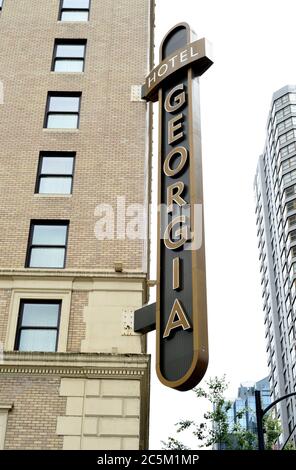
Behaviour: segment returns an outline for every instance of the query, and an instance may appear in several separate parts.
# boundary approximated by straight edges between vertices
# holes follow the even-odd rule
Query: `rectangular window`
[[[21,300],[19,314],[15,345],[15,350],[22,351],[30,351],[53,352],[57,350],[58,334],[60,318],[61,303],[60,301],[40,300]]]
[[[284,130],[293,125],[294,127],[296,124],[296,119],[295,117],[291,117],[279,123],[277,127],[277,130],[280,132]]]
[[[291,211],[296,210],[296,199],[291,200],[293,201],[289,201],[286,205],[286,210],[287,212]]]
[[[290,241],[291,242],[292,242],[296,241],[296,230],[294,230],[289,233]]]
[[[291,216],[287,218],[286,226],[291,227],[296,224],[296,214],[292,215],[289,215]],[[288,225],[287,223],[288,221]]]
[[[0,402],[0,450],[4,450],[5,444],[5,440],[6,432],[8,417],[9,412],[13,409],[13,404],[9,404],[6,402]]]
[[[285,108],[281,110],[276,113],[276,118],[277,122],[284,117],[290,114],[291,113],[295,113],[296,111],[296,106],[294,105],[289,105],[291,106],[286,106]]]
[[[89,20],[90,0],[61,0],[60,14],[59,21],[73,22],[80,21],[85,22]]]
[[[294,186],[291,186],[285,189],[285,197],[290,197],[294,195],[295,193],[296,195],[296,185],[292,185]]]
[[[296,178],[296,170],[292,170],[294,171],[290,171],[290,172],[285,174],[282,179],[284,185],[285,184],[286,184],[290,182]]]
[[[65,260],[69,221],[32,221],[30,229],[28,248],[26,263],[26,267],[39,268],[65,268]]]
[[[40,154],[37,177],[35,193],[44,194],[71,194],[72,192],[75,153],[71,152],[41,152]]]
[[[293,215],[287,218],[287,222],[288,222],[287,226],[290,227],[296,224],[296,214],[294,215]]]
[[[296,156],[294,156],[286,160],[282,163],[282,170],[286,170],[295,165],[296,163]]]
[[[286,103],[289,102],[289,95],[287,94],[283,96],[275,101],[275,108],[277,109]]]
[[[72,40],[58,39],[55,41],[52,70],[56,72],[83,72],[84,70],[85,55],[86,45],[86,40]]]
[[[290,140],[295,138],[296,136],[296,130],[293,129],[288,132],[284,134],[282,134],[279,138],[279,143],[282,144],[283,144]]]
[[[44,127],[52,129],[74,129],[79,127],[79,117],[80,107],[81,93],[70,93],[66,92],[62,93],[50,92],[48,95],[45,119]]]

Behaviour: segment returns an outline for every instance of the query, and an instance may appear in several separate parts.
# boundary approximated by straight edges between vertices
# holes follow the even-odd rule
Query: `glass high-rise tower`
[[[230,448],[233,449],[240,449],[240,445],[237,439],[237,437],[234,431],[235,426],[239,426],[243,430],[248,431],[254,434],[253,448],[257,448],[257,427],[256,412],[255,391],[258,390],[261,392],[261,398],[262,408],[264,409],[271,403],[268,377],[266,377],[261,380],[256,382],[250,382],[239,385],[237,396],[230,404],[230,406],[227,410],[227,415],[229,434],[228,436],[229,442],[219,442],[214,447],[215,450],[226,450]]]
[[[259,158],[254,185],[256,202],[256,217],[265,326],[266,346],[270,374],[269,381],[273,400],[295,391],[296,379],[296,336],[295,331],[296,303],[296,86],[286,86],[274,93],[268,118],[266,141],[263,154]],[[294,397],[281,402],[278,406],[278,414],[281,419],[283,431],[283,442],[287,439],[291,431],[295,438],[295,432],[292,432],[296,423],[296,401]]]

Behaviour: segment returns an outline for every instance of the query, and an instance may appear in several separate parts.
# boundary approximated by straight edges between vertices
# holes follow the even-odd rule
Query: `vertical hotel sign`
[[[165,37],[160,48],[160,64],[150,72],[143,87],[142,98],[151,101],[159,101],[159,177],[158,200],[159,207],[158,224],[158,254],[156,320],[157,362],[156,366],[158,378],[165,385],[181,391],[189,390],[199,383],[207,368],[208,360],[206,285],[203,214],[203,200],[199,92],[198,78],[213,64],[209,54],[209,45],[205,39],[194,40],[192,32],[187,24],[182,23],[175,26]]]

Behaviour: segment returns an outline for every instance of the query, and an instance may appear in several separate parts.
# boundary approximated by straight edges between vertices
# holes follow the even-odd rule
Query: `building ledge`
[[[61,277],[71,279],[81,278],[86,277],[115,279],[116,281],[127,278],[132,279],[147,279],[147,274],[141,271],[133,270],[125,270],[119,273],[115,272],[114,270],[100,269],[50,269],[28,268],[0,268],[0,277],[20,276],[35,277]]]
[[[12,351],[4,353],[3,358],[0,364],[0,373],[14,373],[56,375],[83,377],[126,376],[144,376],[148,372],[150,365],[150,355],[144,354],[123,354],[101,353],[68,353],[24,352]]]
[[[4,405],[1,401],[0,403],[0,413],[4,411],[4,412],[6,411],[7,412],[12,410],[14,405],[13,403],[5,404]]]

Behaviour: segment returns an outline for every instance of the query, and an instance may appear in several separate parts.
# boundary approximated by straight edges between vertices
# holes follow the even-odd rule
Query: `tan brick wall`
[[[0,363],[0,406],[8,410],[8,415],[5,439],[5,449],[122,449],[147,448],[148,442],[149,381],[150,360],[148,356],[128,354],[122,355],[104,354],[34,353],[11,352],[4,354],[4,361]],[[0,448],[2,436],[0,431]]]
[[[127,204],[134,203],[147,204],[149,199],[147,192],[149,172],[148,111],[145,102],[131,102],[131,86],[142,84],[149,68],[149,11],[154,0],[91,0],[91,20],[86,23],[58,23],[59,0],[5,0],[0,18],[1,41],[0,46],[0,78],[4,91],[4,103],[0,105],[0,192],[1,210],[0,233],[0,269],[12,270],[12,274],[1,276],[4,288],[0,293],[0,342],[6,335],[10,296],[6,281],[13,282],[17,278],[14,290],[22,290],[22,297],[49,288],[52,294],[54,289],[49,277],[32,286],[20,270],[24,267],[31,219],[66,219],[70,221],[66,263],[66,269],[59,271],[61,281],[57,280],[57,291],[68,269],[76,279],[85,274],[92,278],[92,270],[114,271],[114,262],[122,262],[124,270],[146,272],[147,244],[136,240],[121,240],[99,241],[95,238],[94,229],[97,219],[94,215],[96,206],[104,202],[116,208],[117,196],[125,196]],[[35,448],[63,448],[63,436],[56,435],[57,416],[66,416],[66,397],[59,397],[59,377],[49,376],[43,375],[0,375],[0,400],[14,401],[15,407],[9,414],[6,441],[6,449]],[[38,161],[40,151],[76,151],[73,194],[69,196],[42,196],[34,194]],[[48,91],[82,91],[80,129],[72,131],[43,130],[45,106]],[[81,74],[57,74],[50,71],[55,38],[87,38],[85,72]],[[67,351],[72,352],[80,351],[82,339],[87,352],[100,349],[102,344],[96,341],[92,347],[91,327],[86,328],[83,312],[88,303],[88,291],[74,291],[70,286],[64,288],[72,292]],[[121,323],[117,325],[113,315],[112,322],[105,325],[109,333],[111,327],[115,329],[120,342],[124,344],[124,352],[142,351],[139,338],[122,336]],[[114,446],[125,448],[138,445],[139,437],[112,437]],[[129,298],[115,308],[120,322],[123,307],[139,306],[142,302],[142,293],[139,301],[129,303]],[[86,313],[92,322],[96,306]],[[77,405],[73,401],[69,403],[68,413]],[[103,436],[98,446],[108,443]],[[68,437],[73,440],[77,436],[65,436],[65,446]],[[126,407],[133,406],[126,400]]]
[[[88,292],[82,291],[74,291],[72,294],[71,309],[70,313],[69,328],[68,339],[67,352],[81,352],[81,342],[85,337],[86,326],[83,317],[83,311],[84,307],[88,305]]]
[[[58,22],[59,0],[5,0],[0,20],[1,37],[0,52],[0,78],[4,87],[4,104],[0,105],[1,164],[0,173],[1,224],[0,267],[20,268],[24,266],[30,219],[70,219],[70,225],[66,268],[113,269],[115,261],[122,261],[125,269],[143,270],[144,242],[131,240],[97,241],[94,235],[94,227],[97,219],[94,215],[95,207],[101,203],[115,204],[117,196],[126,196],[127,203],[144,203],[147,199],[145,187],[147,160],[147,105],[143,102],[131,102],[131,85],[141,85],[148,71],[149,27],[148,16],[151,0],[91,0],[91,22],[81,23],[68,23]],[[69,197],[42,197],[34,195],[34,191],[39,151],[77,151],[73,195]],[[80,126],[78,131],[56,131],[43,129],[45,106],[48,91],[82,91]],[[57,74],[50,71],[55,38],[87,38],[86,66],[84,74]]]
[[[0,342],[4,343],[6,335],[8,318],[8,314],[9,310],[11,295],[11,289],[5,289],[1,290],[0,288]]]
[[[8,415],[5,444],[5,449],[61,449],[63,445],[63,439],[56,434],[57,416],[64,414],[66,409],[66,399],[59,396],[60,377],[51,377],[31,375],[24,375],[6,374],[0,377],[0,400],[4,402],[14,403],[14,408]]]

